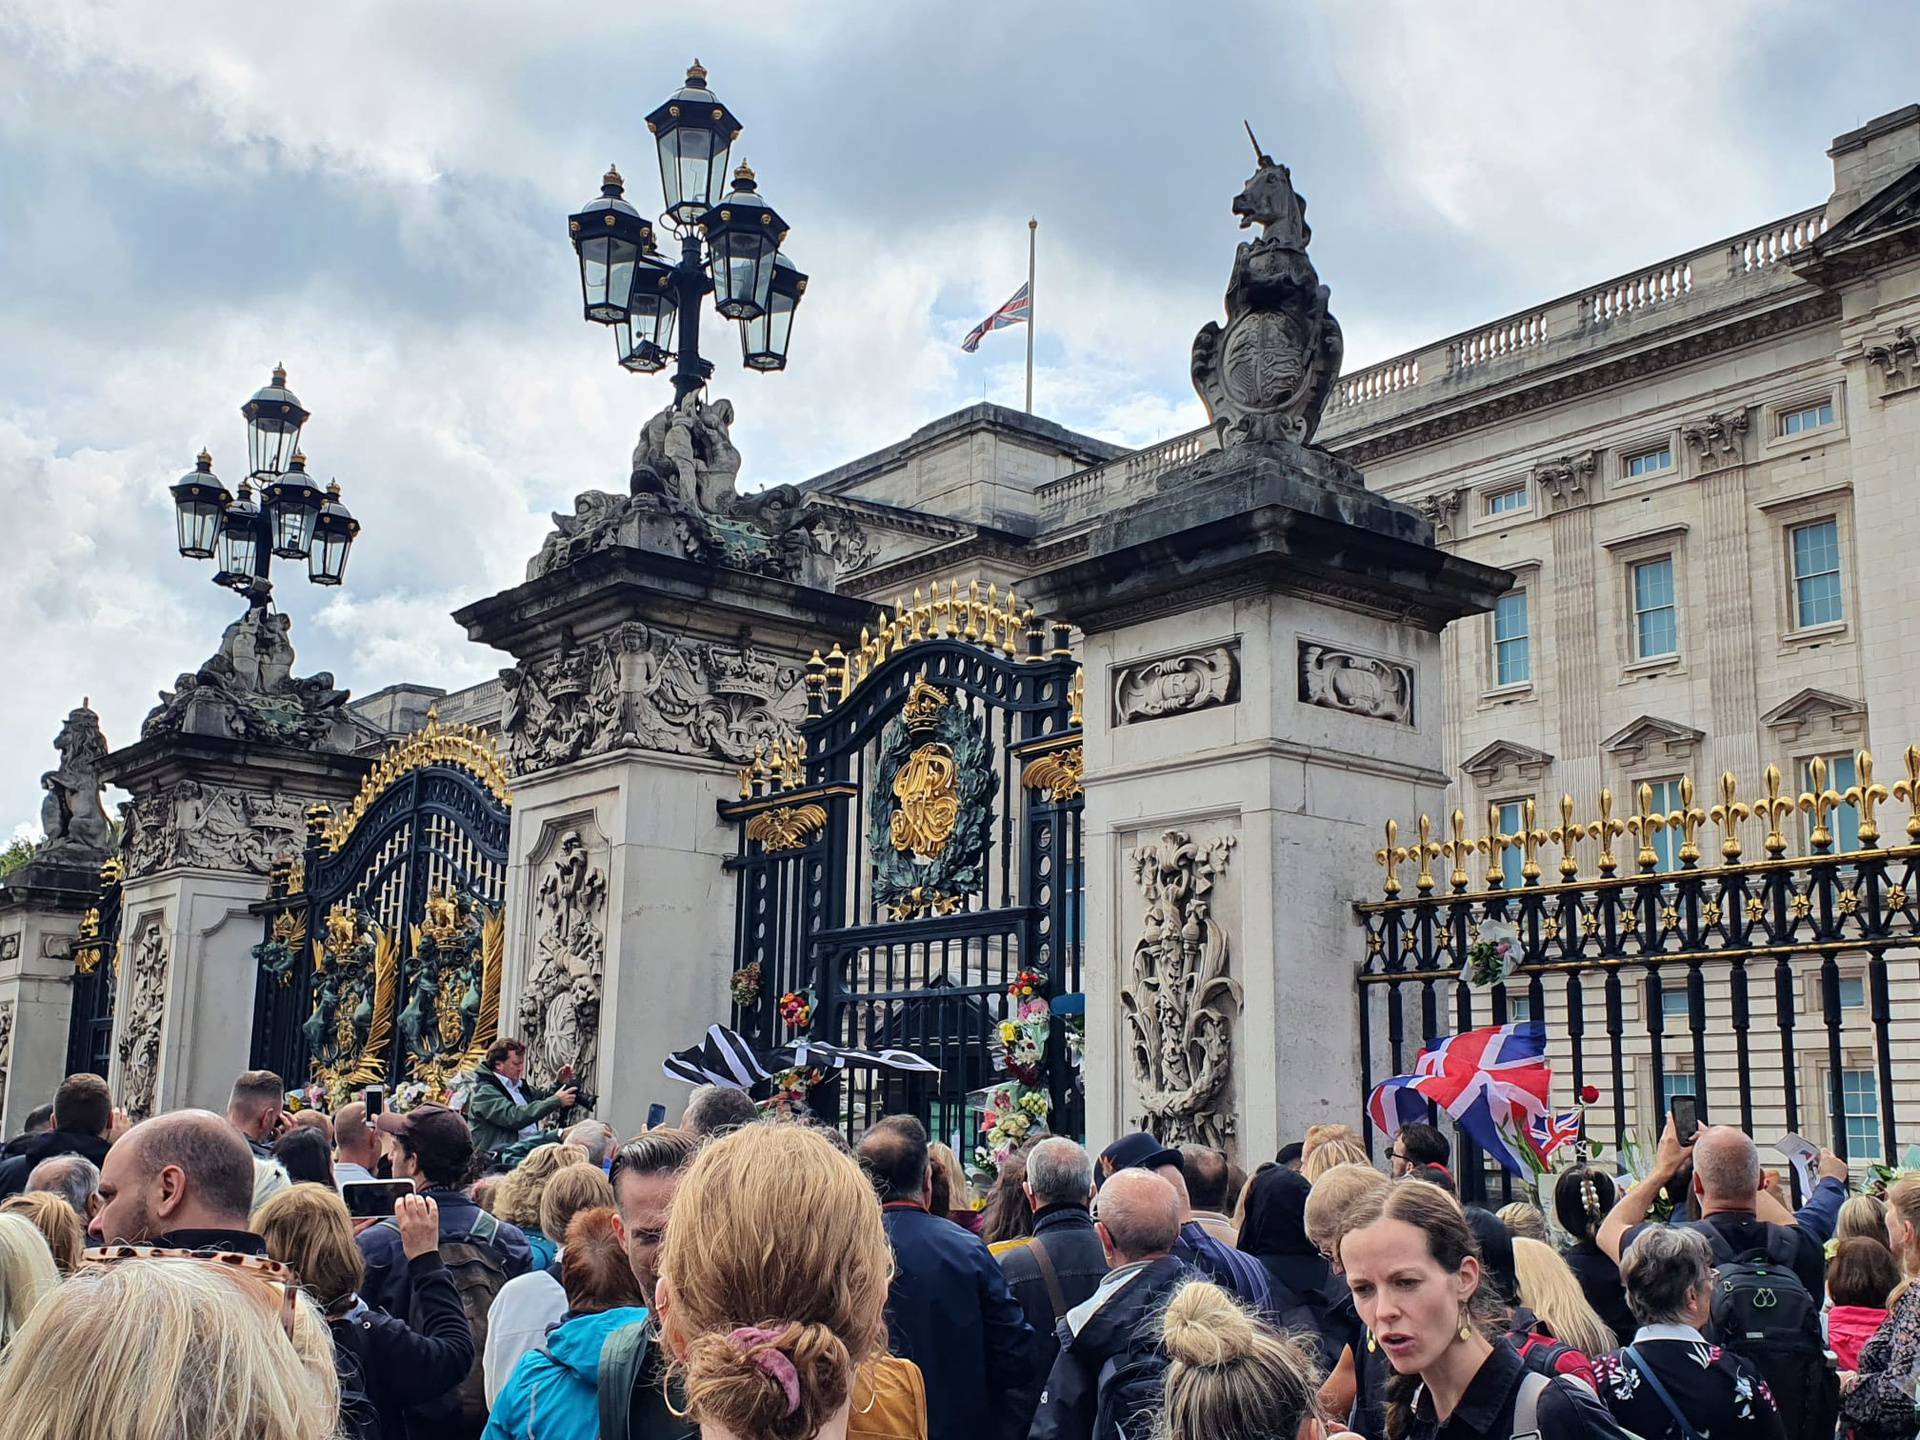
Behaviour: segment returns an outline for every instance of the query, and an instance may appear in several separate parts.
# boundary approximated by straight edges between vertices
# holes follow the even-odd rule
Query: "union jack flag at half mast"
[[[1013,296],[972,330],[963,341],[961,348],[968,353],[976,352],[984,336],[990,332],[1031,321],[1031,282],[1021,285]]]

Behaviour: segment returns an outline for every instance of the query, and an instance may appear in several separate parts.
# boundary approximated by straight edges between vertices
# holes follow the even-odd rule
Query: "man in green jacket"
[[[577,1087],[572,1084],[572,1065],[563,1066],[557,1077],[558,1089],[546,1093],[525,1081],[527,1046],[515,1038],[501,1038],[491,1046],[475,1076],[466,1111],[476,1152],[483,1155],[534,1133],[543,1117],[571,1108],[577,1101]]]

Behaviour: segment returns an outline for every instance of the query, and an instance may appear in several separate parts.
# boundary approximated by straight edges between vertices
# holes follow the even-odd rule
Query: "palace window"
[[[1663,1020],[1687,1022],[1690,1017],[1687,988],[1684,979],[1676,976],[1670,979],[1663,977],[1660,1006]]]
[[[1865,977],[1842,977],[1839,982],[1839,998],[1842,1009],[1862,1009],[1866,1006]]]
[[[1795,628],[1800,629],[1840,622],[1844,619],[1844,604],[1841,578],[1837,520],[1830,517],[1792,528],[1789,533],[1790,540]]]
[[[1677,613],[1673,556],[1664,556],[1632,565],[1631,570],[1635,644],[1635,658],[1641,660],[1676,655],[1678,648]]]
[[[1534,1019],[1531,994],[1526,993],[1517,993],[1508,995],[1508,1023],[1521,1023]]]
[[[1659,1107],[1663,1117],[1660,1123],[1664,1124],[1664,1116],[1674,1096],[1697,1096],[1699,1092],[1697,1085],[1698,1078],[1693,1072],[1674,1069],[1663,1072],[1660,1078],[1659,1091]]]
[[[1662,472],[1671,469],[1673,465],[1671,443],[1627,457],[1624,468],[1627,478],[1637,478]]]
[[[1526,589],[1514,589],[1496,600],[1493,621],[1496,686],[1505,686],[1526,683],[1531,679],[1528,595]]]
[[[1485,513],[1489,516],[1496,516],[1515,512],[1524,509],[1527,503],[1527,487],[1523,484],[1488,493],[1485,497]]]
[[[1829,828],[1832,834],[1836,853],[1859,850],[1859,816],[1853,807],[1842,804],[1829,812]],[[1851,752],[1824,756],[1826,768],[1825,788],[1843,794],[1857,783],[1856,758]],[[1800,784],[1803,792],[1811,792],[1814,787],[1811,760],[1802,762],[1800,769]],[[1809,816],[1808,831],[1812,828]]]
[[[1848,1157],[1850,1161],[1877,1161],[1881,1155],[1878,1087],[1875,1075],[1869,1070],[1848,1069],[1840,1073]]]
[[[1677,854],[1680,842],[1680,827],[1666,826],[1651,835],[1650,844],[1658,857],[1657,868],[1662,872],[1678,869]],[[1651,782],[1651,801],[1650,812],[1655,815],[1668,816],[1682,808],[1681,782],[1677,779]]]
[[[1779,417],[1779,434],[1784,437],[1794,435],[1833,424],[1835,416],[1831,398],[1816,403],[1781,413]]]
[[[1498,826],[1501,834],[1510,837],[1518,837],[1525,830],[1525,815],[1524,800],[1501,802],[1498,806]],[[1524,851],[1518,841],[1502,851],[1501,865],[1503,884],[1509,889],[1521,887],[1523,881]]]

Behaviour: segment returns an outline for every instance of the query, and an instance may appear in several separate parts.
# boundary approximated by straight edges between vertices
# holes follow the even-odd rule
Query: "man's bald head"
[[[1144,1170],[1132,1169],[1115,1172],[1101,1188],[1095,1202],[1095,1217],[1113,1267],[1160,1257],[1170,1252],[1178,1238],[1181,1220],[1182,1199],[1161,1176]]]
[[[244,1138],[221,1117],[205,1110],[180,1110],[137,1124],[109,1150],[100,1181],[101,1208],[90,1229],[100,1242],[145,1243],[160,1235],[183,1230],[247,1229],[256,1174],[252,1154]]]
[[[1694,1178],[1702,1199],[1707,1205],[1725,1209],[1752,1209],[1759,1186],[1761,1166],[1756,1146],[1749,1136],[1731,1125],[1701,1128],[1693,1148]]]

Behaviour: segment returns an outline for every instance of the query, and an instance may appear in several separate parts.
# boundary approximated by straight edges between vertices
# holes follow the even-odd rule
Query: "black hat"
[[[457,1179],[466,1168],[473,1155],[471,1129],[462,1115],[446,1106],[431,1103],[419,1105],[406,1112],[385,1111],[375,1123],[378,1130],[400,1138],[416,1158],[422,1171],[432,1180]]]
[[[1118,1171],[1131,1168],[1153,1170],[1168,1166],[1183,1170],[1182,1156],[1178,1149],[1165,1146],[1159,1139],[1145,1132],[1137,1132],[1122,1137],[1109,1145],[1100,1153],[1096,1179],[1101,1182]]]

